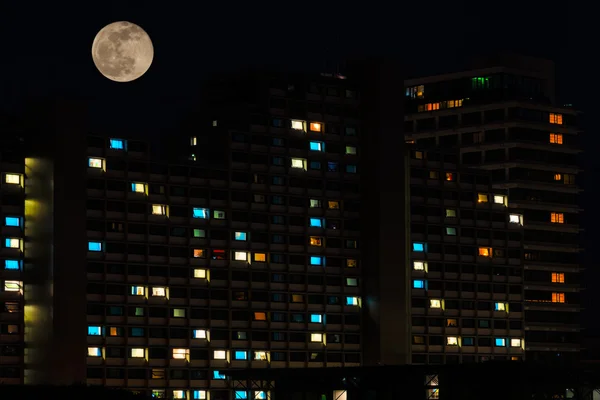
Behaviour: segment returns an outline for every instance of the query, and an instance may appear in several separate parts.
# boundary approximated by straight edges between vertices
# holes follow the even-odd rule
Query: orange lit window
[[[414,154],[414,158],[417,159],[421,159],[425,158],[423,156],[424,153],[421,151],[415,151]]]
[[[254,253],[254,261],[257,262],[266,262],[266,254],[264,253]]]
[[[347,267],[356,267],[357,265],[357,261],[354,259],[347,259],[346,262]]]
[[[552,282],[555,283],[564,283],[564,273],[552,273]]]
[[[322,130],[322,124],[317,122],[311,122],[309,128],[310,126],[310,131],[317,132],[321,132]]]
[[[266,313],[264,312],[255,312],[254,315],[254,320],[257,321],[266,321]]]
[[[193,253],[194,258],[204,258],[205,256],[205,251],[202,249],[195,249],[194,248]]]
[[[331,209],[339,209],[340,207],[340,203],[341,202],[333,200],[335,201],[328,201],[328,208]]]
[[[215,260],[225,260],[225,250],[219,249],[213,249],[212,252],[212,259]]]
[[[491,257],[492,252],[492,248],[484,247],[479,247],[478,251],[478,255],[484,257]]]
[[[555,303],[565,303],[565,294],[563,293],[558,293],[554,292],[556,293],[552,293],[552,302]]]
[[[450,172],[446,172],[445,175],[446,182],[447,181],[454,181],[454,174]]]
[[[562,179],[562,174],[554,174],[554,180],[557,181],[561,181]]]
[[[564,222],[564,214],[562,213],[553,213],[555,212],[551,213],[551,221],[552,223],[556,223],[563,224]]]
[[[322,239],[321,237],[317,237],[311,236],[310,239],[310,245],[313,246],[322,246]]]
[[[291,302],[296,303],[300,303],[304,302],[304,296],[300,294],[292,294],[291,298]]]
[[[488,195],[486,194],[479,193],[478,196],[477,202],[480,203],[487,203],[488,201]]]
[[[555,144],[563,144],[563,135],[561,134],[550,133],[549,140],[550,143]]]
[[[118,332],[117,327],[110,327],[109,330],[109,336],[118,336]]]
[[[562,114],[550,113],[549,116],[549,122],[552,124],[557,124],[562,125],[563,121],[563,118]]]

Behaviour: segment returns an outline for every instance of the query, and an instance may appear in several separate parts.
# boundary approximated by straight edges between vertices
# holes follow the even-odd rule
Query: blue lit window
[[[495,338],[495,346],[498,347],[505,347],[506,345],[506,339],[504,338]]]
[[[17,260],[5,260],[4,265],[5,263],[5,267],[3,267],[7,270],[20,270],[21,268],[21,261]]]
[[[261,400],[265,400],[267,399],[267,395],[265,391],[258,391],[254,392],[254,399]]]
[[[338,172],[338,163],[336,162],[328,162],[327,164],[328,168],[328,172]]]
[[[316,141],[311,141],[310,143],[310,147],[309,147],[311,151],[319,151],[321,152],[325,150],[325,146],[324,142]]]
[[[312,227],[323,227],[323,219],[319,218],[310,218],[309,226]]]
[[[348,296],[350,297],[346,297],[346,305],[351,306],[358,306],[359,300],[358,302],[358,297]]]
[[[424,243],[417,242],[413,242],[412,247],[412,251],[417,252],[423,252],[427,251],[427,245]]]
[[[323,265],[323,257],[319,256],[311,256],[310,259],[310,264],[315,266],[319,266]]]
[[[322,323],[323,318],[321,314],[311,314],[310,318],[310,322],[313,323]]]
[[[237,360],[247,360],[247,352],[245,351],[235,351],[234,355],[234,359]]]
[[[246,232],[235,232],[234,237],[235,240],[238,241],[246,241],[247,237],[247,236]]]
[[[309,169],[314,170],[320,170],[321,168],[321,162],[319,161],[310,161],[309,165]]]
[[[474,344],[474,338],[472,337],[463,337],[461,343],[464,346],[473,346]]]
[[[131,336],[134,337],[141,337],[145,336],[144,328],[134,327],[136,328],[131,328]]]
[[[5,225],[7,226],[20,227],[21,225],[21,218],[19,217],[18,217],[9,216],[5,217]]]
[[[226,379],[225,375],[221,373],[217,370],[214,370],[213,373],[213,379],[218,380]]]
[[[247,399],[247,392],[245,391],[237,391],[236,389],[235,394],[235,399]]]
[[[193,210],[193,218],[205,219],[209,219],[210,218],[210,214],[209,209],[205,208],[198,208],[194,207]]]
[[[413,280],[413,288],[418,289],[425,289],[425,281],[423,280]]]
[[[125,150],[126,148],[126,141],[122,139],[110,139],[110,148],[112,149],[121,150]]]
[[[88,326],[88,335],[91,336],[101,336],[101,332],[102,330],[100,326]]]
[[[355,165],[346,165],[346,172],[349,173],[356,173],[357,171],[357,166]]]
[[[88,242],[88,251],[91,251],[98,252],[102,251],[102,243],[100,242]]]

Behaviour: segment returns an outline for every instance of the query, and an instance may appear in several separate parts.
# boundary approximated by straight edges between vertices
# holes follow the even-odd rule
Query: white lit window
[[[4,282],[4,290],[7,292],[21,292],[22,294],[22,281],[21,281],[8,280]]]
[[[174,347],[172,357],[173,355],[173,359],[187,359],[189,356],[189,349],[181,348],[175,348]]]
[[[141,286],[132,286],[131,289],[131,295],[138,296],[144,296],[145,294],[145,287]]]
[[[458,338],[456,337],[447,337],[447,345],[452,346],[457,346],[458,344]]]
[[[317,199],[310,199],[310,208],[321,208],[321,201]]]
[[[306,132],[306,122],[301,120],[291,120],[291,127],[292,129]]]
[[[190,145],[192,146],[196,146],[197,144],[197,138],[196,136],[192,136],[190,139]]]
[[[5,183],[10,184],[15,184],[20,185],[21,183],[21,175],[19,174],[15,174],[7,173],[5,176]]]
[[[356,155],[357,152],[356,147],[352,146],[346,146],[345,150],[345,154],[350,155]]]
[[[323,335],[320,333],[312,333],[310,337],[311,342],[320,343],[323,341]]]
[[[132,192],[141,193],[146,193],[146,187],[145,183],[143,183],[135,182],[131,184],[131,188]]]
[[[427,262],[423,261],[413,261],[413,268],[414,270],[423,271],[427,272]]]
[[[193,330],[193,338],[198,339],[206,339],[207,337],[207,331],[202,329],[197,329]]]
[[[523,225],[523,216],[519,214],[510,214],[509,217],[509,223]]]
[[[239,261],[247,261],[248,259],[248,257],[247,252],[240,251],[236,251],[235,253],[234,251],[234,260]]]
[[[5,247],[8,248],[18,249],[20,248],[21,240],[18,238],[6,238],[5,241]]]
[[[185,399],[186,397],[186,391],[182,390],[174,390],[173,393],[173,399]]]
[[[494,195],[494,203],[497,204],[507,205],[507,197],[502,195]]]
[[[512,338],[510,342],[510,347],[521,347],[521,339],[517,338]]]
[[[194,278],[202,279],[206,279],[207,277],[207,273],[206,269],[194,269]]]
[[[91,357],[99,357],[102,355],[101,348],[95,347],[88,347],[88,356]]]
[[[265,351],[256,351],[254,354],[254,360],[267,361],[268,359],[269,353]]]
[[[215,350],[213,354],[213,358],[216,360],[226,360],[227,358],[227,351],[223,350]]]
[[[440,299],[430,299],[430,308],[434,308],[438,309],[441,308],[441,303],[442,303]]]
[[[152,290],[152,296],[159,297],[165,297],[166,295],[166,288],[162,287],[153,287]]]
[[[88,167],[93,168],[100,169],[104,169],[104,159],[100,158],[95,158],[91,157],[89,158],[88,159]]]
[[[153,204],[152,207],[152,214],[155,215],[166,215],[166,211],[167,207],[165,205],[159,204]]]
[[[145,354],[145,350],[142,348],[132,348],[131,351],[131,357],[134,358],[144,358]]]
[[[291,167],[293,168],[302,169],[306,170],[307,168],[306,166],[307,164],[305,159],[297,158],[292,158],[291,161]]]
[[[495,302],[497,303],[494,303],[494,307],[495,311],[505,311],[507,310],[507,306],[506,303],[499,302]]]

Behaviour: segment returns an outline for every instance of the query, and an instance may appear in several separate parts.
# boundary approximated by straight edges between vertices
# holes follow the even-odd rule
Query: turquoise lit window
[[[313,323],[322,323],[323,319],[323,316],[320,314],[311,314],[310,318],[310,322]]]
[[[112,149],[121,150],[125,150],[126,148],[126,141],[122,139],[110,139],[110,148]]]
[[[309,226],[312,227],[323,227],[323,219],[319,218],[310,218]]]
[[[495,338],[495,346],[498,347],[506,347],[506,339],[504,338]]]
[[[88,335],[91,336],[101,336],[102,332],[102,328],[99,326],[88,326]]]
[[[21,268],[21,261],[19,260],[5,260],[4,264],[5,264],[4,270],[20,270]]]
[[[102,251],[102,243],[100,242],[88,242],[88,250],[91,251],[98,252]]]
[[[412,247],[412,251],[417,252],[425,252],[427,247],[428,246],[424,243],[417,242],[413,242]]]
[[[237,360],[247,360],[247,351],[235,351],[234,355],[234,359]]]
[[[320,266],[324,264],[323,261],[323,257],[319,256],[311,256],[310,259],[310,264],[314,266]]]
[[[357,306],[359,302],[358,299],[358,297],[351,296],[347,296],[349,297],[346,297],[346,305],[351,306]]]
[[[209,219],[210,217],[210,213],[209,209],[205,208],[195,208],[197,207],[193,208],[193,218],[205,219]]]
[[[418,289],[425,289],[425,281],[423,280],[413,280],[413,288]]]
[[[5,218],[5,226],[18,227],[22,226],[21,225],[21,219],[20,217],[8,216],[6,217]]]
[[[217,380],[221,380],[226,379],[226,376],[219,371],[218,370],[214,370],[213,373],[213,379]]]
[[[310,143],[310,147],[309,147],[311,151],[319,151],[321,152],[325,150],[325,146],[324,142],[318,141],[311,141]]]
[[[247,237],[247,236],[246,232],[235,232],[234,237],[236,241],[246,241]]]
[[[241,391],[237,390],[236,389],[234,398],[237,399],[247,399],[247,391]]]

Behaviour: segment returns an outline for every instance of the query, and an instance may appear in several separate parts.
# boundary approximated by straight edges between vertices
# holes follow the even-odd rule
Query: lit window
[[[197,138],[196,136],[192,136],[191,138],[190,136],[190,145],[192,146],[196,146],[197,144]]]
[[[309,222],[309,226],[312,227],[323,227],[324,223],[322,222],[324,222],[322,218],[310,218]]]
[[[557,181],[561,181],[562,179],[562,174],[556,173],[558,174],[554,174],[554,180]]]
[[[301,120],[291,120],[291,129],[301,131],[306,132],[306,122]]]
[[[357,265],[357,260],[355,259],[347,259],[346,262],[346,267],[350,267],[350,268],[358,266]]]
[[[430,299],[430,308],[438,309],[442,308],[442,301],[439,299]]]
[[[254,262],[266,262],[266,254],[264,253],[254,253],[253,258],[254,256]]]
[[[5,183],[10,184],[15,184],[20,185],[21,183],[21,175],[19,174],[15,174],[7,173],[5,176]]]
[[[19,217],[18,217],[9,216],[5,217],[5,226],[16,227],[20,227],[21,225],[21,218]]]
[[[486,247],[479,247],[478,250],[478,255],[482,257],[491,257],[492,255],[492,248]]]
[[[445,175],[445,180],[448,181],[454,181],[454,174],[451,172],[446,172]]]
[[[102,250],[102,243],[100,242],[88,242],[88,251],[99,252],[103,251]]]
[[[221,373],[220,371],[214,370],[213,371],[213,379],[219,380],[223,379],[227,379],[226,378],[225,374]]]
[[[6,238],[5,241],[5,247],[8,248],[19,249],[20,247],[21,240],[18,238]]]
[[[453,236],[454,236],[458,233],[456,233],[456,228],[452,227],[446,227],[446,235]]]
[[[193,237],[198,238],[205,238],[206,236],[206,231],[202,229],[193,229]]]
[[[224,350],[215,350],[213,354],[213,358],[216,360],[225,360],[227,357],[227,352]]]
[[[417,159],[423,159],[424,153],[421,151],[415,151],[414,154],[414,158]]]
[[[206,253],[204,249],[193,249],[193,257],[196,258],[204,258],[206,257]]]
[[[138,296],[144,296],[145,294],[145,287],[143,286],[132,286],[131,289],[131,295]]]
[[[22,281],[18,281],[8,280],[4,282],[4,291],[9,292],[21,292],[22,294],[22,287],[23,289]]]
[[[507,204],[507,197],[502,195],[494,195],[494,203],[497,204],[501,204],[506,206]]]
[[[110,147],[111,149],[120,150],[125,150],[126,148],[126,141],[122,139],[110,139]]]
[[[297,158],[292,158],[291,161],[291,167],[294,168],[307,170],[307,163],[305,159]]]
[[[239,241],[246,241],[247,236],[246,232],[242,232],[236,231],[234,235],[234,240]]]
[[[196,329],[194,330],[193,331],[193,338],[198,339],[206,339],[207,337],[207,331],[205,330],[200,329]]]
[[[349,306],[358,306],[359,304],[359,298],[354,296],[350,296],[346,297],[346,305]]]
[[[310,208],[320,208],[321,206],[321,201],[317,199],[310,199]]]
[[[497,302],[495,303],[494,304],[494,310],[497,311],[508,311],[508,305],[507,303]]]
[[[561,134],[550,133],[549,136],[549,143],[554,144],[563,144],[563,135]]]
[[[175,318],[185,318],[186,316],[186,309],[176,308],[172,310],[172,316]]]
[[[236,390],[234,393],[234,399],[246,399],[248,398],[247,393],[247,391]]]
[[[212,126],[215,127],[219,126],[218,125],[218,120],[213,120],[212,122]]]
[[[248,256],[246,252],[240,251],[235,251],[234,254],[234,260],[239,261],[248,261]]]
[[[565,282],[564,279],[565,278],[564,273],[552,273],[551,280],[552,278],[552,283],[563,283]]]
[[[317,151],[321,152],[325,151],[325,146],[324,142],[316,141],[311,141],[309,145],[310,150],[313,151]]]
[[[166,295],[166,288],[162,287],[153,287],[152,290],[152,296],[159,297],[165,297]]]
[[[565,294],[563,293],[559,293],[556,292],[552,293],[552,302],[555,303],[565,303]]]
[[[517,338],[512,338],[510,341],[510,347],[521,347],[521,339]]]
[[[257,351],[255,352],[254,353],[254,358],[252,359],[259,361],[268,361],[269,357],[269,352],[263,351]]]
[[[7,270],[20,270],[21,268],[21,261],[19,260],[14,260],[6,259],[4,262],[4,269]]]
[[[412,247],[412,251],[415,252],[425,252],[426,250],[426,244],[424,243],[417,242],[413,242]]]
[[[313,323],[321,323],[323,322],[323,318],[322,314],[311,314],[310,317],[310,322]]]
[[[99,326],[88,326],[88,335],[91,336],[100,336],[101,334],[101,327]]]
[[[359,286],[358,285],[358,279],[356,278],[347,277],[346,280],[346,286],[353,287]]]
[[[175,359],[188,359],[189,357],[189,349],[183,348],[174,348],[172,352],[172,358]]]
[[[201,279],[206,279],[207,277],[207,270],[205,269],[194,269],[194,278]]]
[[[562,114],[554,113],[550,113],[549,116],[549,122],[552,124],[557,124],[562,125],[563,121],[563,116]]]
[[[457,216],[456,211],[455,209],[446,209],[445,212],[445,216],[449,218],[452,218]]]
[[[316,266],[320,266],[323,265],[323,257],[321,256],[311,256],[310,259],[310,265]]]
[[[423,271],[427,272],[427,262],[423,261],[413,261],[413,268],[414,270]]]
[[[519,214],[510,214],[509,217],[509,223],[523,225],[523,216]]]
[[[336,200],[331,200],[329,201],[328,202],[328,209],[333,209],[331,210],[339,209],[340,207],[340,202]]]
[[[100,348],[96,347],[88,347],[88,356],[91,357],[100,357],[102,354],[102,352]]]
[[[266,321],[266,313],[264,312],[254,312],[254,320],[257,321]]]
[[[141,193],[146,193],[146,185],[145,183],[141,183],[137,182],[131,184],[131,188],[132,192]]]
[[[556,223],[563,224],[564,222],[564,214],[562,213],[558,213],[552,212],[551,215],[551,223]]]
[[[193,400],[206,400],[207,398],[207,391],[203,390],[193,390]]]
[[[214,210],[213,213],[213,218],[218,219],[225,219],[226,216],[225,211],[218,210]]]
[[[311,342],[319,343],[323,341],[323,335],[319,333],[312,333],[310,337]]]
[[[186,391],[182,390],[174,390],[173,393],[173,399],[185,399],[186,397]]]
[[[132,348],[131,351],[131,358],[144,358],[145,356],[145,350],[142,348]]]
[[[166,205],[158,204],[153,204],[152,207],[152,214],[155,215],[167,215],[167,207]]]
[[[478,195],[477,202],[480,203],[486,203],[490,200],[488,200],[488,195],[486,194],[479,193]]]
[[[247,360],[247,351],[241,351],[239,350],[234,352],[234,359],[237,360]]]
[[[268,395],[269,392],[261,391],[255,391],[254,394],[254,399],[257,400],[265,400],[270,398]]]
[[[352,146],[346,146],[345,149],[345,154],[350,155],[356,155],[357,153],[356,147]]]
[[[193,218],[204,219],[209,219],[210,214],[208,209],[204,208],[198,208],[194,207],[193,210]]]
[[[322,246],[322,242],[323,238],[314,236],[311,236],[309,240],[310,245],[313,246]]]
[[[425,281],[423,280],[413,280],[413,288],[416,289],[425,289]]]
[[[447,345],[450,346],[458,346],[458,338],[456,337],[447,337]]]
[[[104,170],[104,159],[100,158],[95,158],[91,157],[89,158],[88,159],[88,167],[93,168],[100,169]]]
[[[506,347],[506,339],[504,338],[495,338],[495,346],[498,347]]]
[[[315,132],[322,132],[322,127],[323,127],[321,123],[315,122],[311,122],[310,125],[310,131]]]

